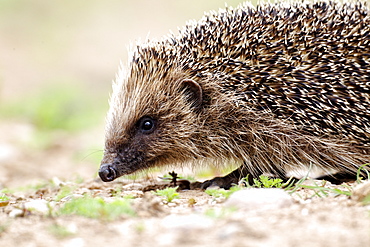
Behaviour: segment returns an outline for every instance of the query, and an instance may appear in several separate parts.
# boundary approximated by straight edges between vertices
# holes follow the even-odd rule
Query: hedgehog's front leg
[[[218,187],[226,189],[228,189],[234,185],[238,184],[241,179],[244,178],[248,178],[248,182],[249,184],[253,184],[253,178],[255,178],[246,167],[246,166],[243,165],[238,168],[232,172],[225,176],[221,177],[216,177],[210,180],[204,181],[201,185],[201,189],[206,189],[209,187]],[[259,175],[263,174],[261,172]]]
[[[269,169],[265,168],[263,170],[255,166],[252,173],[245,163],[232,172],[223,177],[216,177],[210,180],[203,182],[200,187],[202,189],[206,189],[213,186],[228,189],[234,185],[237,185],[243,178],[247,179],[248,184],[253,185],[255,178],[259,178],[259,176],[264,174],[273,176],[275,178],[280,178],[285,182],[293,178],[288,178],[284,170],[280,170],[277,168],[273,169]],[[270,167],[273,168],[273,166]]]

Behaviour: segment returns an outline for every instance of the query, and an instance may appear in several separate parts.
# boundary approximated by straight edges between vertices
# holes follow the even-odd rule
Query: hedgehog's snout
[[[111,164],[102,164],[99,170],[99,175],[103,182],[108,182],[112,181],[117,178],[117,172]]]

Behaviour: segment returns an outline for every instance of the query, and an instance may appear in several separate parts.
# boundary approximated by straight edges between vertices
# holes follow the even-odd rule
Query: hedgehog
[[[202,187],[216,186],[228,188],[242,177],[255,178],[262,174],[285,178],[289,172],[305,168],[316,167],[322,170],[325,178],[353,179],[359,168],[370,162],[370,22],[369,9],[364,2],[341,3],[332,1],[320,1],[295,3],[283,1],[276,3],[261,3],[255,7],[246,2],[235,8],[228,7],[206,14],[198,21],[191,21],[176,34],[172,33],[160,40],[143,42],[133,47],[128,64],[121,67],[113,86],[105,132],[105,149],[99,172],[100,178],[107,183],[123,175],[161,166],[189,164],[194,167],[211,164],[216,166],[237,164],[238,168],[229,174],[203,182]]]

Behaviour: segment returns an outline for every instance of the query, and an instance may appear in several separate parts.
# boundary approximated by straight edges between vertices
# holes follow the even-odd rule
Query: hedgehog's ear
[[[201,107],[203,99],[203,94],[201,86],[195,81],[191,79],[185,79],[181,82],[182,86],[182,90],[187,94],[189,102],[193,105],[192,106],[198,109]]]

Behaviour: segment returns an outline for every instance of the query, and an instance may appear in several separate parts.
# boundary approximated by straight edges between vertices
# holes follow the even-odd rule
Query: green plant
[[[224,218],[228,216],[237,211],[237,209],[233,207],[223,207],[221,208],[211,208],[207,209],[204,213],[205,215],[211,218],[217,219],[222,218]]]
[[[59,224],[54,223],[49,227],[49,231],[55,236],[58,238],[62,239],[74,235],[74,233],[66,227]]]
[[[206,193],[209,195],[217,198],[222,197],[227,198],[232,194],[237,191],[241,189],[239,186],[233,186],[228,190],[227,190],[220,188],[209,188],[205,190],[205,194]]]
[[[113,220],[117,218],[122,215],[135,216],[135,212],[131,205],[131,199],[122,198],[116,199],[111,202],[107,202],[103,199],[99,197],[95,198],[87,195],[81,198],[75,198],[70,201],[65,203],[63,207],[60,207],[59,214],[64,214],[68,215],[72,214],[84,216],[90,218],[94,218],[108,220]]]
[[[58,193],[55,197],[55,201],[59,201],[67,196],[72,195],[72,192],[78,187],[74,185],[68,186],[70,185],[66,185],[61,187]]]
[[[325,183],[324,181],[322,185],[317,185],[315,181],[314,184],[315,185],[302,185],[304,184],[297,185],[298,187],[303,188],[309,189],[313,190],[316,196],[321,197],[326,197],[330,194],[328,193],[332,193],[336,195],[343,195],[350,196],[352,193],[352,188],[348,186],[343,185],[341,186],[346,188],[346,190],[344,190],[337,188],[333,188],[335,189],[325,187]]]
[[[253,178],[253,185],[248,184],[248,177],[244,178],[243,180],[247,187],[268,188],[283,188],[291,194],[295,192],[300,188],[310,189],[313,190],[315,195],[319,197],[325,197],[332,193],[336,195],[345,195],[350,196],[352,192],[350,191],[352,190],[349,186],[341,185],[346,189],[333,188],[335,189],[325,187],[326,182],[325,181],[319,186],[315,181],[313,185],[304,185],[303,182],[307,180],[307,175],[301,179],[297,181],[291,177],[285,184],[281,179],[270,178],[266,176],[261,175],[258,179]]]
[[[0,194],[0,202],[9,201],[9,197],[4,194]]]
[[[10,188],[5,188],[1,190],[0,189],[0,194],[13,194],[17,192],[21,192],[30,193],[36,192],[39,190],[41,190],[47,188],[51,188],[55,187],[55,184],[51,181],[42,180],[35,183],[24,185],[18,187]]]
[[[269,178],[268,176],[264,176],[263,175],[259,176],[259,179],[253,179],[254,185],[259,188],[281,188],[283,180],[279,178]]]
[[[120,197],[122,193],[122,187],[118,185],[119,186],[114,186],[116,187],[109,190],[111,191],[109,191],[112,197]]]
[[[254,178],[253,179],[253,184],[251,185],[249,184],[249,180],[248,176],[242,179],[242,180],[246,185],[248,187],[267,188],[282,188],[285,186],[289,184],[290,180],[288,180],[288,183],[283,183],[283,180],[279,178],[271,178],[267,176],[261,175],[260,175],[258,179]]]
[[[365,168],[366,166],[370,166],[370,163],[366,163],[368,164],[365,164],[359,167],[357,171],[356,178],[357,176],[357,183],[361,183],[361,182],[363,178],[362,176],[361,178],[361,174],[365,173],[368,180],[370,180],[370,172],[366,169]]]
[[[145,223],[143,222],[138,222],[134,225],[134,229],[137,231],[135,232],[142,233],[145,231]]]
[[[296,193],[300,188],[309,189],[313,191],[315,196],[322,197],[326,197],[331,193],[335,194],[336,195],[343,195],[350,196],[352,193],[352,189],[350,186],[344,185],[340,185],[345,189],[333,188],[335,189],[325,187],[326,183],[326,181],[321,181],[321,185],[318,184],[314,181],[313,180],[314,185],[306,185],[302,183],[307,180],[307,176],[305,176],[305,177],[299,180],[293,184],[293,185],[286,189],[290,195],[291,194]]]
[[[370,205],[370,195],[367,195],[362,201],[363,205]]]
[[[169,187],[162,190],[158,190],[158,188],[155,193],[157,195],[165,197],[165,198],[167,202],[171,202],[175,199],[178,199],[179,197],[179,193],[177,193],[177,191],[178,187]]]

